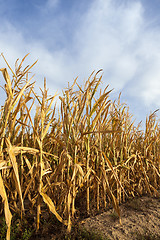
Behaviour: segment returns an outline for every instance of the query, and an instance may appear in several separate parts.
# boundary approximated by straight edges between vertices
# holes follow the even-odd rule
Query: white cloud
[[[137,100],[140,99],[148,106],[155,103],[160,104],[160,97],[159,99],[160,91],[160,55],[159,51],[160,47],[160,29],[148,28],[149,20],[144,17],[144,6],[138,1],[130,1],[127,5],[123,4],[116,8],[112,1],[95,1],[88,13],[83,19],[80,31],[78,28],[76,35],[77,48],[81,49],[80,53],[81,65],[83,69],[91,68],[95,69],[100,68],[104,68],[104,76],[109,76],[105,78],[116,90],[120,90],[126,87],[131,82],[132,89],[126,88],[129,91],[128,94],[134,95]]]
[[[53,8],[57,7],[57,6],[59,2],[59,0],[47,0],[47,3],[46,4],[47,8]]]
[[[125,88],[128,95],[144,103],[149,106],[153,104],[160,104],[160,55],[159,51],[160,47],[160,29],[148,28],[150,20],[145,18],[144,13],[144,7],[140,1],[122,1],[116,6],[113,0],[93,0],[87,12],[82,13],[81,17],[77,21],[77,26],[72,30],[72,34],[67,41],[72,43],[70,47],[65,45],[59,50],[54,45],[51,51],[42,39],[34,39],[28,43],[20,29],[16,29],[11,23],[6,23],[0,27],[0,44],[1,50],[10,62],[14,62],[17,57],[23,57],[26,53],[31,52],[30,59],[36,60],[38,57],[39,61],[35,69],[37,76],[38,87],[42,85],[43,76],[47,76],[49,89],[54,92],[58,89],[63,88],[78,75],[81,80],[88,77],[93,70],[98,70],[103,67],[104,73],[103,82],[109,83],[114,89],[119,91]],[[58,5],[58,0],[48,0],[47,5],[54,8]],[[50,23],[45,22],[45,27],[48,23],[48,34],[49,38],[56,38],[56,32],[52,31],[54,34],[50,36]],[[63,21],[69,21],[63,15]],[[0,57],[0,68],[3,65]],[[54,18],[54,25],[56,20]]]

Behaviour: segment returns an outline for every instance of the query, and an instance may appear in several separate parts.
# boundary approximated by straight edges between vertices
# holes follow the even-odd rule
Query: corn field
[[[156,111],[146,118],[145,130],[140,129],[141,125],[135,126],[127,106],[120,102],[120,95],[116,101],[109,100],[110,89],[100,89],[102,74],[101,69],[98,73],[93,72],[83,86],[79,86],[77,78],[69,88],[64,89],[61,95],[48,96],[48,92],[44,78],[44,88],[41,92],[41,96],[37,95],[34,88],[35,83],[30,75],[30,71],[36,63],[22,68],[27,55],[21,61],[17,60],[13,71],[2,53],[0,58],[4,60],[5,68],[1,68],[1,81],[5,83],[3,89],[6,95],[5,105],[0,108],[0,198],[1,214],[4,214],[7,227],[6,239],[10,240],[10,233],[12,214],[17,213],[22,222],[25,215],[29,212],[34,216],[36,229],[39,231],[42,211],[50,211],[62,223],[66,226],[66,231],[70,233],[77,211],[77,204],[80,203],[88,214],[92,211],[112,205],[117,214],[121,217],[119,204],[131,197],[147,193],[151,195],[158,195],[158,190],[160,183],[160,126],[156,116]],[[59,97],[60,107],[56,107],[56,100]]]

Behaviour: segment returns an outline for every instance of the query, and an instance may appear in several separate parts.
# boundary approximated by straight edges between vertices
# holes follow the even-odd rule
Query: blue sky
[[[158,108],[160,108],[160,17],[159,13],[160,9],[160,0],[154,0],[66,0],[30,0],[26,1],[18,0],[0,0],[0,52],[3,52],[10,64],[13,68],[16,59],[21,58],[29,52],[30,54],[25,64],[30,64],[39,59],[37,64],[32,71],[36,74],[35,78],[36,82],[36,90],[43,86],[43,78],[47,77],[47,84],[51,95],[57,91],[59,92],[70,83],[78,76],[78,82],[81,84],[86,80],[93,70],[97,71],[102,68],[103,70],[103,87],[109,84],[111,89],[115,88],[111,96],[113,99],[117,98],[120,91],[122,92],[122,101],[126,102],[137,121],[145,121],[145,117]],[[0,68],[5,67],[4,60],[0,56]],[[3,85],[2,73],[0,76],[0,85]],[[0,104],[4,104],[1,97]]]

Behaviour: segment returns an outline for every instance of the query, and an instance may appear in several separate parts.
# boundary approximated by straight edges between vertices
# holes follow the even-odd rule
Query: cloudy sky
[[[49,88],[49,93],[53,94],[58,90],[59,94],[62,89],[72,82],[78,75],[78,82],[81,84],[86,80],[93,70],[97,71],[102,68],[103,70],[103,86],[110,85],[110,89],[115,88],[110,98],[117,99],[119,92],[122,92],[122,101],[125,101],[130,108],[130,110],[137,122],[141,121],[145,122],[145,117],[155,110],[160,108],[160,17],[159,13],[160,9],[160,0],[56,0],[0,0],[0,54],[2,51],[12,67],[17,58],[23,58],[28,52],[30,54],[26,63],[31,65],[35,60],[39,60],[37,64],[32,71],[37,75],[35,77],[37,89],[43,85],[43,77],[47,77],[47,84]],[[0,57],[0,68],[6,67],[2,57]],[[3,104],[3,91],[1,88],[0,93],[1,95],[0,104]],[[5,84],[1,73],[0,78],[0,85]]]

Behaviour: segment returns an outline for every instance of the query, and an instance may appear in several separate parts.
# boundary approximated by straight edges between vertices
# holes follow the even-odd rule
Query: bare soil
[[[121,212],[121,218],[122,224],[120,224],[119,219],[113,209],[111,209],[96,216],[91,217],[86,219],[81,223],[83,227],[89,231],[97,233],[101,233],[104,239],[117,240],[127,240],[131,239],[136,240],[136,239],[141,240],[139,239],[148,240],[156,240],[160,239],[160,197],[142,196],[144,197],[135,198],[126,202],[120,206]]]
[[[87,218],[85,214],[80,217],[77,217],[76,223],[72,230],[70,237],[66,235],[66,227],[58,221],[55,217],[53,219],[53,214],[49,214],[45,212],[42,216],[40,230],[38,233],[34,233],[31,237],[24,238],[31,240],[59,240],[63,239],[70,240],[101,240],[99,239],[108,240],[160,240],[160,195],[160,191],[158,191],[159,197],[149,196],[136,197],[133,199],[128,200],[124,203],[120,205],[121,215],[121,219],[122,225],[119,221],[119,218],[112,208],[105,211],[101,209],[102,212],[98,214],[94,210],[90,217]],[[33,219],[27,218],[26,224],[30,223],[28,228],[35,229],[35,226],[33,226]],[[17,227],[17,220],[12,224]],[[22,239],[17,235],[15,239]],[[25,221],[23,219],[24,224],[25,226]]]

